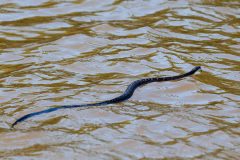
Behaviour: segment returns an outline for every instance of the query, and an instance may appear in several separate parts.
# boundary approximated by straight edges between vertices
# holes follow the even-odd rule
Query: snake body
[[[186,73],[179,75],[176,76],[162,77],[149,78],[141,79],[135,81],[130,84],[124,92],[123,94],[115,98],[108,100],[100,102],[87,104],[77,105],[66,105],[58,107],[51,108],[40,111],[27,114],[21,117],[15,121],[12,125],[13,128],[17,123],[27,120],[26,119],[32,118],[31,117],[39,115],[56,111],[62,109],[77,108],[84,107],[99,106],[117,103],[124,101],[130,98],[133,94],[136,89],[140,86],[150,83],[155,82],[159,82],[176,80],[189,76],[193,75],[196,71],[200,70],[201,68],[202,67],[198,66],[196,67],[195,67],[190,71]]]

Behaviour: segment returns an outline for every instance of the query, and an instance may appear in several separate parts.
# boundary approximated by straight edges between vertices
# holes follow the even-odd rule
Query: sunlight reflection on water
[[[143,1],[100,1],[94,0],[71,1],[27,0],[23,1],[11,0],[0,2],[0,98],[0,157],[14,159],[24,158],[57,159],[124,159],[159,159],[163,158],[192,159],[237,159],[240,155],[239,145],[240,117],[239,99],[240,87],[239,82],[240,78],[239,55],[239,1],[210,1],[206,0],[190,1],[159,1],[155,0]],[[180,81],[149,84],[137,90],[129,101],[103,107],[57,111],[53,113],[36,117],[19,124],[15,129],[10,130],[10,125],[18,118],[25,114],[64,104],[82,104],[105,100],[119,95],[134,80],[147,77],[166,76],[176,75],[189,71],[194,66],[202,66],[203,71],[193,76]]]

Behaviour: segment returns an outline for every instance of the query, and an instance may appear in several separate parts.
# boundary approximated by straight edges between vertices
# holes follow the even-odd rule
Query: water
[[[240,4],[239,0],[223,1],[199,0],[193,1],[183,1],[135,0],[128,1],[114,0],[99,1],[95,0],[84,1],[71,0],[67,1],[34,0],[10,0],[0,2],[0,133],[0,158],[5,159],[141,159],[222,159],[231,160],[240,158],[240,104],[240,82],[239,48],[240,36]],[[11,124],[18,118],[28,113],[52,107],[69,104],[80,104],[96,102],[109,99],[119,95],[133,81],[140,78],[148,77],[177,75],[191,70],[193,66],[202,66],[203,71],[193,76],[179,81],[159,83],[152,83],[137,90],[132,98],[128,101],[103,107],[63,110],[40,116],[35,117],[17,125],[15,129],[10,129]]]

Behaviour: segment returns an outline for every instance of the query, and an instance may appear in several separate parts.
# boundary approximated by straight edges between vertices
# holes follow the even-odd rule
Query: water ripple
[[[106,1],[88,0],[76,1],[24,0],[26,1],[11,0],[0,2],[0,108],[0,158],[11,159],[78,159],[79,155],[83,159],[213,159],[238,159],[240,142],[239,137],[240,110],[239,105],[240,81],[239,54],[239,10],[240,4],[238,0],[226,1],[212,1],[200,0],[196,1],[136,0],[129,1],[115,0]],[[30,119],[20,124],[14,129],[10,129],[11,124],[18,118],[26,114],[48,108],[65,104],[80,104],[96,102],[112,98],[118,95],[133,81],[139,78],[176,75],[190,70],[194,66],[202,66],[203,71],[193,76],[180,81],[150,84],[140,88],[129,101],[104,107],[68,110],[60,111]]]

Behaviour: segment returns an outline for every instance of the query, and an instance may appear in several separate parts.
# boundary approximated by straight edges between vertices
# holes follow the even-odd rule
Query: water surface
[[[6,159],[138,159],[238,159],[240,155],[240,109],[239,105],[240,97],[240,58],[239,53],[240,43],[240,4],[239,0],[223,1],[199,0],[194,1],[134,0],[129,1],[117,0],[107,0],[103,1],[91,0],[75,0],[61,1],[40,0],[36,1],[30,0],[10,0],[0,2],[0,131],[0,157]],[[140,78],[177,75],[191,70],[195,66],[202,66],[203,71],[191,77],[178,81],[159,83],[152,83],[138,89],[129,101],[102,107],[79,109],[62,110],[41,116],[37,116],[17,125],[15,129],[10,129],[11,124],[18,118],[26,114],[48,108],[62,105],[90,103],[110,99],[121,94],[131,82]]]

